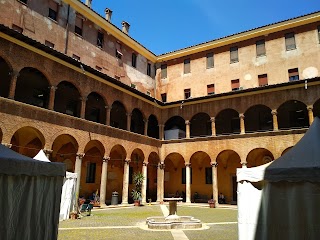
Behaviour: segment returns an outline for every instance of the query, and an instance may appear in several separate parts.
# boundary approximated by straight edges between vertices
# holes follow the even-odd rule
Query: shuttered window
[[[135,53],[132,53],[132,67],[136,68],[136,64],[137,56]]]
[[[151,76],[151,64],[149,63],[147,63],[147,75],[150,76]]]
[[[268,85],[268,81],[267,74],[261,74],[263,75],[258,75],[258,78],[259,86],[264,86]]]
[[[207,85],[207,93],[208,95],[215,94],[215,85],[213,84],[209,84],[211,85]]]
[[[207,70],[209,68],[213,68],[214,66],[214,54],[212,53],[208,53],[206,56],[206,66]]]
[[[265,44],[265,40],[260,40],[256,42],[256,55],[257,57],[261,56],[265,56],[266,54]]]
[[[101,47],[102,48],[103,47],[104,39],[104,34],[102,32],[98,31],[97,34],[97,46]]]
[[[286,49],[287,51],[291,50],[296,49],[295,37],[294,33],[288,33],[286,34],[285,35],[285,41]]]
[[[288,72],[289,77],[289,81],[294,81],[299,80],[299,75],[298,68],[293,68],[295,69],[289,69]]]
[[[230,63],[234,63],[239,61],[238,56],[238,47],[231,47],[230,50]]]
[[[50,0],[49,3],[49,13],[48,17],[56,21],[57,19],[58,7],[58,3],[52,0]]]
[[[184,89],[184,93],[185,99],[187,99],[191,97],[191,89]]]
[[[190,59],[185,59],[184,62],[184,74],[190,73]]]
[[[237,90],[239,90],[240,86],[239,81],[239,79],[234,79],[236,80],[231,80],[231,85],[232,91]]]
[[[167,64],[162,64],[161,67],[161,77],[162,79],[167,78]]]
[[[121,59],[123,55],[122,52],[122,45],[118,42],[117,41],[116,46],[115,54],[118,59]]]
[[[81,36],[82,36],[83,22],[83,21],[82,17],[78,16],[76,16],[75,27],[75,33]]]
[[[161,96],[162,102],[167,102],[167,94],[166,93],[162,93]]]

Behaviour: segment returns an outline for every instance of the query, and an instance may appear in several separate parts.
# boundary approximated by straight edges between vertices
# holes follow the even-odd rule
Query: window
[[[285,35],[285,41],[286,49],[287,51],[291,50],[296,49],[295,37],[294,33],[288,33],[286,34]]]
[[[151,64],[149,63],[147,63],[147,75],[150,76],[151,76]]]
[[[136,68],[137,56],[135,53],[132,53],[132,67]]]
[[[80,57],[74,54],[73,55],[72,57],[77,60],[80,61]]]
[[[166,93],[162,93],[161,96],[162,102],[167,102],[167,94]]]
[[[161,77],[162,79],[167,78],[167,64],[162,64],[161,67]]]
[[[54,48],[54,44],[49,41],[45,40],[45,45],[51,48]]]
[[[238,47],[231,47],[230,50],[230,63],[234,63],[239,61],[238,56]]]
[[[182,168],[182,184],[186,184],[186,168]],[[192,184],[192,169],[190,166],[190,184]]]
[[[318,40],[320,44],[320,24],[317,28],[318,34]]]
[[[215,67],[214,66],[214,60],[213,56],[214,56],[212,52],[210,54],[209,52],[206,56],[206,67],[207,69]]]
[[[298,68],[293,68],[295,69],[289,69],[288,72],[289,77],[289,81],[294,81],[299,80],[299,75]]]
[[[205,170],[205,180],[206,184],[212,184],[212,168],[210,167],[206,167]]]
[[[187,99],[191,97],[191,89],[184,89],[184,95],[185,99]]]
[[[12,29],[20,33],[24,32],[23,31],[23,28],[20,27],[14,24],[12,25]]]
[[[190,59],[185,59],[184,62],[184,74],[190,73]]]
[[[261,74],[263,75],[258,75],[258,80],[260,88],[261,86],[265,86],[268,85],[268,81],[267,74]]]
[[[97,46],[103,48],[104,40],[104,34],[102,32],[98,31],[97,36]]]
[[[209,84],[211,85],[207,85],[207,94],[210,95],[215,94],[215,85],[213,84]]]
[[[118,59],[121,59],[123,55],[122,52],[122,46],[118,41],[116,44],[116,50],[115,54]]]
[[[75,33],[81,36],[82,36],[83,30],[82,31],[83,27],[83,18],[78,15],[76,16],[75,25]]]
[[[239,79],[235,79],[237,80],[231,80],[231,85],[232,91],[239,90],[240,88]]]
[[[256,55],[257,57],[261,56],[265,56],[266,54],[265,44],[265,40],[260,40],[256,42]]]
[[[102,67],[101,67],[97,65],[95,66],[96,70],[101,71],[102,71]]]
[[[58,8],[58,3],[52,0],[50,0],[49,3],[49,12],[48,17],[51,19],[56,21],[57,20]]]

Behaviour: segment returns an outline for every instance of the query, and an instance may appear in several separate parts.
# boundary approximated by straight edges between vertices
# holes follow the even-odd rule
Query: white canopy
[[[59,220],[64,220],[69,218],[70,211],[74,211],[75,201],[75,192],[77,177],[77,173],[66,172],[66,176],[65,176],[63,185],[62,190],[60,207],[60,211]],[[33,158],[40,161],[49,162],[51,161],[46,157],[46,156],[43,150],[40,150],[38,154]]]

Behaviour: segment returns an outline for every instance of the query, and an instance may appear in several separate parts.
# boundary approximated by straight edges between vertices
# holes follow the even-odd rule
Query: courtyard
[[[146,218],[153,216],[163,216],[168,208],[168,205],[148,205],[140,207],[135,207],[131,206],[101,209],[93,209],[91,216],[84,215],[81,219],[64,221],[59,223],[59,240],[84,240],[88,239],[103,240],[107,239],[118,240],[128,239],[151,240],[161,239],[184,240],[212,239],[229,240],[238,239],[237,222],[237,210],[236,206],[230,206],[218,208],[209,208],[207,204],[187,205],[183,204],[178,204],[178,216],[192,216],[201,220],[203,224],[203,228],[198,230],[148,230],[145,223]]]

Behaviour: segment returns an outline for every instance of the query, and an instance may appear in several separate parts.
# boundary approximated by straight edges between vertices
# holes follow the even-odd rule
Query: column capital
[[[126,116],[131,117],[132,115],[132,113],[126,113]]]
[[[53,151],[54,150],[48,149],[43,149],[44,153],[47,154],[51,154]]]
[[[189,120],[185,120],[185,124],[188,125],[190,125],[190,121]]]
[[[110,158],[108,155],[107,157],[103,157],[102,161],[103,159],[103,162],[107,162],[111,159]]]
[[[160,162],[159,164],[159,168],[163,170],[164,168],[165,170],[165,166],[164,162]]]
[[[143,162],[143,164],[142,162],[143,166],[147,166],[148,164],[148,162]]]
[[[307,108],[308,112],[309,111],[313,110],[313,105],[308,105]]]
[[[247,166],[247,162],[241,162],[242,167],[246,167]]]
[[[143,121],[144,123],[148,123],[148,119],[143,119]]]
[[[215,122],[215,117],[210,117],[210,121],[213,122]]]
[[[191,163],[185,163],[186,168],[187,167],[191,167]]]
[[[4,143],[1,144],[9,148],[13,147],[12,146],[12,144]]]
[[[20,74],[19,71],[12,70],[14,71],[10,71],[9,74],[10,76],[14,77],[18,78],[16,77],[19,77]]]
[[[272,116],[273,115],[277,115],[277,110],[275,109],[271,111]]]
[[[239,116],[240,119],[244,119],[245,117],[246,116],[242,113],[240,113]]]
[[[216,162],[210,162],[210,164],[211,166],[216,168],[218,165],[218,163]]]
[[[125,159],[124,162],[129,165],[129,164],[131,161],[131,159]]]
[[[79,100],[83,101],[81,102],[86,102],[88,100],[87,97],[80,97]]]
[[[57,86],[51,85],[53,86],[49,86],[48,88],[53,91],[55,91],[59,88]]]
[[[82,161],[82,159],[85,155],[85,153],[76,153],[76,157],[80,158]]]

